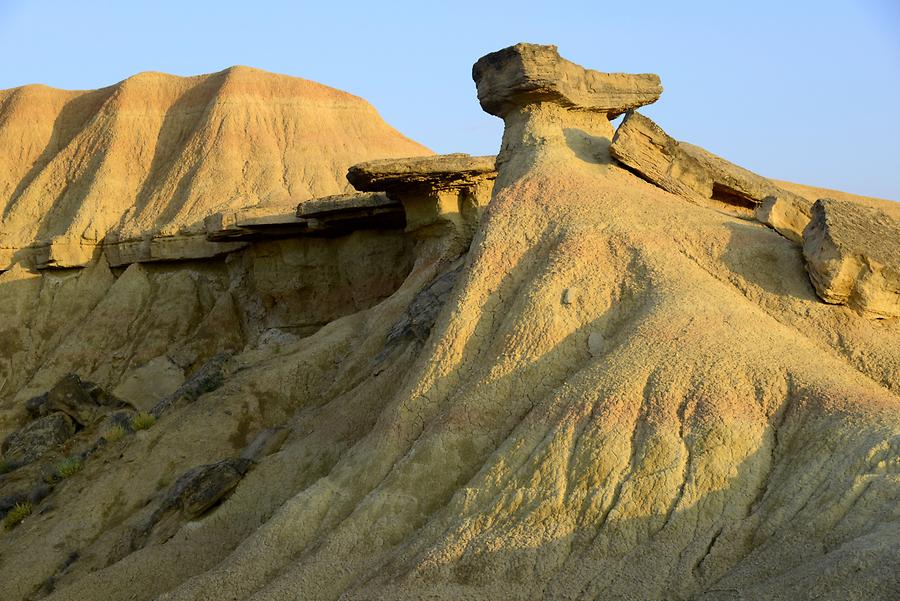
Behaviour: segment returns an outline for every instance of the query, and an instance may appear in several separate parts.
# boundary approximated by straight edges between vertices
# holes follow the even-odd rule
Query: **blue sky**
[[[501,2],[404,2],[200,1],[0,0],[0,89],[36,82],[71,89],[100,88],[147,69],[185,75],[212,72],[237,63],[311,79],[366,97],[392,125],[438,152],[495,153],[500,144],[501,122],[479,110],[470,73],[472,63],[483,54],[520,41],[557,44],[566,58],[601,71],[656,72],[666,88],[661,100],[643,111],[675,137],[695,143],[763,175],[900,200],[900,0],[855,0],[712,2]]]

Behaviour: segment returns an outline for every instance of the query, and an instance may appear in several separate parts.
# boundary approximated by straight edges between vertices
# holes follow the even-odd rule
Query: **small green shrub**
[[[7,514],[4,519],[4,527],[8,530],[12,529],[26,519],[32,512],[32,504],[26,501],[25,502],[17,503]]]
[[[83,467],[83,463],[81,459],[77,457],[70,457],[59,463],[56,468],[57,474],[62,478],[68,478],[81,471]]]
[[[133,430],[138,431],[148,429],[154,425],[157,419],[152,414],[145,412],[141,412],[133,417],[130,423]]]
[[[120,425],[115,425],[105,432],[103,436],[109,443],[114,443],[119,441],[125,436],[126,432],[124,427]]]

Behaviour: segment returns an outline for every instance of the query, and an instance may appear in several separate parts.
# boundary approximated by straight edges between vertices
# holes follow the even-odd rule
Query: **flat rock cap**
[[[472,185],[478,182],[496,177],[495,156],[473,157],[467,154],[457,153],[453,154],[395,159],[384,159],[365,162],[350,167],[347,176],[348,181],[359,191],[391,191],[415,188],[451,188]]]
[[[296,212],[297,217],[302,218],[319,217],[325,215],[337,214],[350,211],[356,211],[388,207],[399,206],[398,202],[390,199],[384,192],[366,192],[364,193],[355,193],[334,195],[313,199],[298,204]]]
[[[537,102],[554,102],[569,108],[607,113],[611,119],[628,110],[655,102],[662,92],[659,76],[652,74],[605,73],[585,68],[561,57],[556,46],[521,43],[486,55],[477,61],[473,67],[473,76],[482,108],[490,114],[503,117],[515,108]]]

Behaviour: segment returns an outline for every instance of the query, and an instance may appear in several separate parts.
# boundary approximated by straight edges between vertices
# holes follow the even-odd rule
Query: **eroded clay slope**
[[[371,105],[359,97],[306,80],[242,67],[233,67],[218,73],[193,77],[179,77],[158,73],[142,73],[107,88],[84,92],[64,91],[37,85],[0,91],[0,269],[7,269],[31,243],[59,239],[92,247],[111,235],[118,239],[138,238],[148,233],[168,235],[201,231],[203,218],[217,210],[336,194],[350,190],[344,176],[349,165],[369,159],[430,154],[427,149],[405,137],[385,123]]]

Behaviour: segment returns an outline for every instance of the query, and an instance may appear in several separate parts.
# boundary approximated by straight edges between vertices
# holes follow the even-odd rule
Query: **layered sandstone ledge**
[[[765,204],[765,212],[758,212],[759,219],[795,240],[799,240],[802,230],[782,215],[785,206],[795,207],[797,211],[808,213],[811,203],[804,198],[782,189],[770,180],[732,163],[697,146],[675,140],[650,119],[634,111],[629,111],[618,129],[610,147],[612,156],[627,167],[663,189],[691,200],[708,200],[751,212]],[[777,199],[777,210],[771,208]]]
[[[7,250],[9,264],[17,262],[36,270],[83,268],[99,260],[106,260],[111,267],[119,268],[136,263],[172,262],[211,259],[242,250],[253,242],[311,236],[338,236],[364,230],[403,230],[418,237],[447,237],[459,253],[470,241],[482,209],[489,202],[496,173],[493,157],[473,157],[463,154],[450,155],[375,160],[351,166],[346,177],[360,192],[327,196],[290,203],[267,203],[240,209],[213,213],[204,219],[201,231],[170,234],[146,234],[140,237],[120,239],[117,235],[108,235],[103,241],[75,240],[60,237],[25,248]]]

